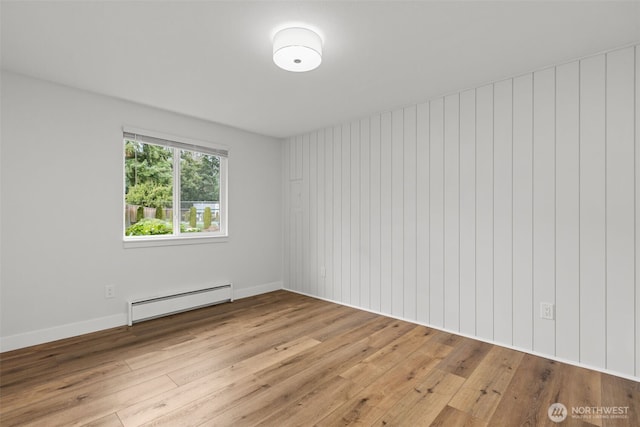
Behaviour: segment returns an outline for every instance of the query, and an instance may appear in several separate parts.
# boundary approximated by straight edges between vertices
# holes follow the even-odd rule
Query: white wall
[[[282,230],[281,141],[227,127],[9,73],[2,73],[2,147],[1,326],[2,346],[4,350],[125,323],[125,298],[160,290],[197,286],[232,280],[239,296],[281,286]],[[226,243],[162,247],[124,249],[122,241],[123,204],[122,125],[127,125],[229,146],[229,223],[230,237]],[[104,299],[105,284],[115,284],[116,299]]]
[[[640,377],[640,291],[636,272],[640,265],[640,232],[636,232],[640,204],[640,140],[640,48],[630,47],[509,79],[290,139],[285,147],[285,284],[287,288],[378,312],[385,313],[540,354],[630,376]],[[556,303],[556,320],[546,320],[539,317],[540,302]]]

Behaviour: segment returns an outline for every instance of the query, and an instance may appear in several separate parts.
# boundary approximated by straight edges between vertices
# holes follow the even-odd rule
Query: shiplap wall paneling
[[[335,292],[334,280],[335,276],[334,270],[335,256],[334,251],[335,247],[334,243],[335,233],[335,218],[334,214],[335,192],[334,179],[335,175],[334,170],[335,165],[334,160],[334,151],[333,128],[326,128],[324,135],[325,157],[325,205],[324,207],[325,217],[325,293],[327,298],[337,300],[337,296]]]
[[[360,225],[360,305],[364,308],[369,309],[371,305],[370,247],[371,234],[370,221],[371,209],[370,202],[371,190],[370,157],[371,144],[370,137],[370,118],[365,118],[360,123]]]
[[[291,282],[294,289],[301,290],[302,278],[302,264],[301,251],[302,229],[302,151],[303,140],[302,136],[298,136],[292,139],[291,146],[291,154],[293,155],[292,170],[290,186],[289,190],[292,202],[290,210],[290,233],[292,248]]]
[[[301,207],[300,183],[297,176],[298,165],[296,164],[298,159],[297,153],[298,141],[298,136],[291,139],[291,148],[290,152],[293,157],[291,164],[291,173],[288,191],[290,195],[291,204],[289,208],[289,213],[290,217],[289,221],[290,235],[290,240],[292,247],[291,253],[290,280],[294,289],[298,289],[297,280],[298,259],[294,249],[297,247],[296,220],[296,213]]]
[[[304,220],[303,216],[307,213],[304,208],[305,196],[305,185],[303,168],[304,158],[304,135],[297,138],[296,147],[297,145],[296,154],[296,179],[294,183],[296,199],[296,206],[294,211],[295,223],[296,253],[297,252],[296,258],[297,262],[296,271],[296,285],[298,290],[304,291],[305,270],[304,247]]]
[[[580,300],[579,227],[580,218],[579,179],[579,62],[573,62],[557,67],[556,72],[556,356],[571,360],[579,360],[580,336],[579,317],[579,304]]]
[[[342,228],[341,239],[342,262],[341,277],[341,289],[342,301],[349,304],[351,301],[351,288],[350,284],[351,278],[351,200],[351,140],[350,124],[345,124],[340,127],[341,136],[342,164],[341,180],[342,188],[342,201],[341,224]]]
[[[290,172],[289,177],[290,181],[287,190],[290,196],[290,205],[288,210],[289,216],[288,226],[289,230],[289,238],[291,250],[291,258],[289,279],[292,289],[300,290],[299,285],[299,277],[298,273],[300,266],[299,254],[297,252],[299,235],[297,231],[298,227],[298,222],[301,209],[301,185],[299,171],[301,174],[301,155],[302,135],[290,138]]]
[[[285,144],[285,260],[283,264],[286,287],[505,344],[629,375],[638,375],[640,364],[640,296],[637,272],[640,262],[637,222],[640,214],[640,154],[638,137],[640,88],[638,48],[633,46],[532,73],[287,140]],[[540,303],[556,304],[554,321],[540,318]]]
[[[444,103],[444,243],[444,327],[454,331],[459,331],[460,284],[459,251],[460,242],[459,229],[460,225],[459,218],[459,131],[460,127],[459,112],[459,94],[445,96]]]
[[[342,253],[342,241],[343,225],[342,206],[343,202],[342,169],[343,152],[342,141],[342,130],[339,126],[333,128],[333,181],[334,185],[333,196],[333,228],[334,232],[333,239],[333,255],[334,259],[333,266],[333,272],[334,298],[338,301],[343,301],[342,288],[342,266],[343,262]]]
[[[289,211],[291,207],[290,194],[290,185],[291,157],[290,153],[291,145],[291,139],[284,140],[282,151],[282,183],[283,205],[282,207],[283,217],[282,227],[283,231],[283,255],[284,257],[282,266],[283,270],[283,284],[285,288],[292,288],[290,280],[291,275],[290,270],[292,264],[290,254],[291,249],[290,238],[290,213]]]
[[[318,268],[317,283],[317,295],[326,299],[326,266],[325,243],[325,228],[326,224],[325,207],[326,200],[325,187],[325,154],[326,150],[325,143],[325,130],[320,130],[317,134],[317,145],[316,149],[317,157],[317,192],[316,215],[317,220],[316,241],[317,264]]]
[[[638,228],[640,225],[640,132],[640,46],[636,46],[635,51],[635,87],[636,91],[635,112],[636,117],[635,134],[635,168],[636,174],[635,191],[635,253],[636,257],[635,262],[636,273],[635,278],[636,297],[635,306],[635,339],[636,347],[635,354],[636,358],[635,363],[635,376],[640,378],[640,278],[638,273],[640,272],[640,234]]]
[[[290,139],[286,139],[283,144],[282,153],[282,161],[283,169],[282,173],[283,177],[282,187],[283,195],[283,220],[282,224],[283,230],[283,255],[284,257],[282,265],[283,271],[283,283],[286,288],[291,288],[290,283],[290,268],[291,264],[290,255],[289,227],[290,221],[290,217],[289,210],[291,206],[290,197],[290,144]]]
[[[493,339],[494,293],[494,217],[493,206],[494,202],[493,135],[493,103],[493,85],[487,85],[476,90],[476,197],[476,319],[476,327],[477,335],[486,339]]]
[[[296,193],[294,183],[291,181],[295,179],[296,167],[296,161],[297,157],[295,152],[296,146],[295,138],[292,138],[290,145],[290,154],[292,159],[291,164],[291,170],[290,179],[287,184],[287,192],[290,198],[290,204],[287,210],[289,217],[287,227],[289,232],[289,236],[291,260],[289,268],[289,279],[291,286],[297,290],[295,281],[297,265],[297,260],[295,253],[296,241],[297,237],[295,233],[295,214],[294,209],[296,208],[297,202],[296,197],[300,195]]]
[[[493,305],[494,309],[494,340],[512,345],[513,323],[512,268],[513,264],[512,231],[512,213],[513,209],[512,198],[512,141],[513,131],[512,127],[513,105],[512,80],[505,80],[494,85],[494,204],[494,297]]]
[[[318,216],[317,208],[318,202],[318,170],[317,141],[317,133],[315,132],[310,134],[309,143],[309,247],[308,251],[309,255],[309,286],[307,292],[314,295],[318,295],[318,282],[319,276],[317,244]]]
[[[302,238],[301,232],[302,206],[302,143],[303,139],[301,135],[291,139],[290,146],[290,151],[292,158],[292,162],[290,162],[290,181],[288,191],[290,195],[291,203],[289,211],[290,216],[289,221],[289,232],[291,247],[292,261],[290,267],[290,280],[292,288],[301,291],[302,275],[302,264],[300,243]]]
[[[404,139],[404,196],[404,220],[404,246],[403,250],[404,262],[404,276],[403,317],[413,320],[417,319],[416,293],[417,289],[417,230],[416,226],[417,214],[417,139],[417,110],[416,106],[405,108],[403,113],[404,125],[403,135]]]
[[[381,119],[380,115],[373,115],[370,120],[370,157],[371,161],[370,176],[370,227],[371,231],[370,240],[370,252],[371,256],[370,267],[370,299],[371,303],[370,308],[376,311],[381,311],[381,279],[382,275],[381,268],[382,264],[381,253],[382,218],[381,214],[382,210],[381,187],[382,168],[386,166],[386,162],[382,162],[381,151]]]
[[[513,80],[513,310],[514,314],[513,325],[513,344],[518,347],[529,350],[533,350],[533,316],[538,314],[533,308],[533,188],[533,74],[527,74]]]
[[[295,139],[295,156],[296,154],[295,163],[295,175],[294,179],[299,180],[303,178],[303,155],[304,136],[297,136]]]
[[[404,120],[403,109],[392,111],[392,121],[391,125],[392,135],[391,175],[392,190],[391,205],[392,213],[391,217],[392,239],[392,309],[391,313],[395,316],[403,316],[404,290],[404,169]]]
[[[298,149],[298,140],[302,141],[301,140],[301,136],[293,137],[288,139],[289,152],[288,156],[289,162],[288,160],[289,168],[289,180],[299,179],[298,173],[298,169],[299,169],[297,165],[298,157],[297,153]]]
[[[551,68],[534,73],[533,112],[533,227],[534,231],[533,240],[534,333],[534,350],[546,354],[555,354],[555,321],[539,317],[540,303],[548,303],[555,304],[555,69]]]
[[[429,237],[430,229],[429,189],[430,185],[430,161],[429,120],[430,114],[429,103],[417,104],[416,113],[416,154],[418,166],[416,173],[417,186],[416,207],[416,237],[417,267],[416,274],[417,278],[416,301],[417,311],[416,315],[418,322],[429,323],[430,263],[430,241]]]
[[[381,117],[381,217],[381,312],[388,314],[392,314],[392,294],[393,290],[392,283],[392,201],[392,118],[390,112],[384,112]]]
[[[606,200],[605,186],[606,182],[605,107],[605,55],[581,60],[580,71],[580,258],[580,361],[593,367],[605,368],[606,348],[605,288],[606,280],[606,224],[605,220]]]
[[[607,279],[606,283],[607,319],[607,368],[620,372],[633,372],[635,363],[634,356],[634,299],[635,263],[634,186],[635,182],[634,169],[635,154],[634,149],[634,69],[635,61],[633,48],[607,53],[606,65],[606,160],[606,192],[607,202],[606,219],[607,223],[606,240]]]
[[[444,99],[440,98],[430,102],[430,194],[430,282],[430,324],[439,327],[444,327]]]
[[[460,126],[459,130],[460,144],[460,246],[460,331],[466,334],[475,335],[476,331],[476,185],[476,97],[475,90],[468,90],[460,94]]]
[[[302,267],[302,280],[300,284],[302,292],[310,293],[311,283],[310,266],[311,262],[310,255],[310,215],[311,217],[310,207],[310,134],[304,134],[302,144],[302,233],[301,237]]]
[[[304,278],[303,265],[303,212],[301,207],[294,210],[293,233],[295,241],[294,249],[296,254],[295,258],[296,260],[294,283],[295,289],[302,291],[304,286],[302,286]],[[295,184],[296,189],[295,191],[299,200],[302,199],[301,181],[296,181]]]
[[[360,199],[361,195],[360,180],[360,122],[355,122],[344,127],[350,128],[350,147],[351,151],[350,162],[351,165],[350,170],[351,174],[350,187],[350,233],[351,231],[350,246],[351,253],[350,260],[350,303],[354,305],[361,306],[360,297]]]
[[[288,186],[288,181],[294,179],[295,163],[295,157],[293,153],[293,146],[295,139],[294,137],[289,137],[285,142],[285,157],[283,165],[287,165],[287,172],[285,172],[286,177],[284,178],[287,182],[287,188]],[[286,206],[290,207],[291,205]]]

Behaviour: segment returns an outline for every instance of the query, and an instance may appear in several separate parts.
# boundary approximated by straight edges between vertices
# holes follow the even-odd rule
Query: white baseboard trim
[[[234,288],[234,299],[240,299],[262,294],[274,291],[283,289],[283,281],[278,281],[259,285],[247,288]]]
[[[0,338],[0,352],[4,352],[45,343],[112,328],[122,326],[127,324],[127,317],[125,313],[122,313],[113,315],[74,323],[66,324],[49,328],[18,334]]]
[[[73,323],[23,333],[4,337],[0,337],[0,352],[4,352],[23,348],[68,338],[112,328],[127,325],[127,313],[120,313],[114,315]],[[245,298],[265,293],[283,289],[283,282],[273,282],[246,288],[234,289],[234,299],[238,299]]]
[[[640,377],[618,372],[566,359],[561,358],[527,349],[489,340],[457,331],[443,328],[414,320],[401,317],[386,313],[360,307],[346,303],[287,288],[282,289],[294,293],[325,301],[356,309],[369,312],[383,316],[419,325],[424,326],[444,332],[449,333],[484,342],[501,347],[506,348],[563,363],[623,378],[631,380],[636,382],[640,382]]]

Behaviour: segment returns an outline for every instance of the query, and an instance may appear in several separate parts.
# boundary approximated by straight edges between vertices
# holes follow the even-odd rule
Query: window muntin
[[[124,214],[124,240],[150,240],[172,238],[192,238],[226,236],[226,174],[227,150],[204,147],[126,132],[124,136]]]

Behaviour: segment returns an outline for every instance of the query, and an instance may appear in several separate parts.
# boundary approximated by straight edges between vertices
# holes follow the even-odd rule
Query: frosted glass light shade
[[[273,60],[276,65],[285,70],[295,72],[303,72],[312,70],[318,67],[322,60],[322,41],[319,35],[311,30],[305,28],[295,27],[281,30],[275,34],[273,42]]]

